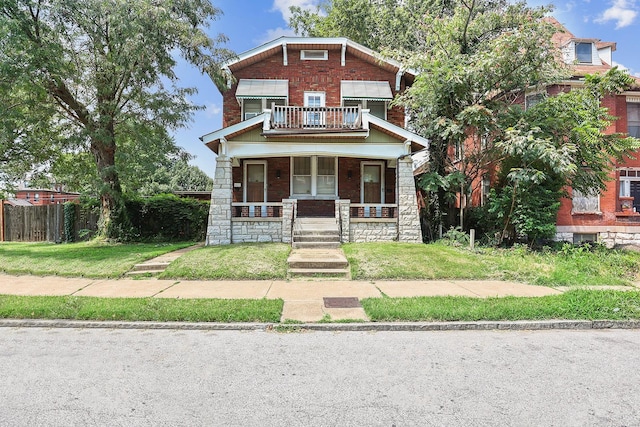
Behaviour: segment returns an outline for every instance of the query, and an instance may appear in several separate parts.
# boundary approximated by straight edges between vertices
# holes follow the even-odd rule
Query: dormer
[[[580,39],[576,38],[569,41],[563,48],[563,54],[564,60],[567,64],[586,65],[602,65],[602,62],[598,52],[597,44],[598,40],[594,39]]]

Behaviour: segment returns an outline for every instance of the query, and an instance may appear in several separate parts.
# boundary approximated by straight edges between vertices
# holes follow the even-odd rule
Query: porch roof
[[[369,129],[373,128],[407,144],[411,144],[411,151],[417,151],[429,147],[429,140],[383,119],[374,116],[363,110],[363,122],[367,123],[366,127],[359,131],[344,133],[341,138],[355,138],[366,141],[369,136]],[[269,113],[263,113],[261,114],[236,124],[204,135],[200,138],[205,144],[209,148],[217,154],[219,154],[220,140],[227,140],[255,129],[261,128],[264,123],[269,117]],[[275,136],[292,138],[295,137],[302,139],[323,139],[340,140],[339,133],[315,132],[307,133],[303,132],[291,133],[287,135],[280,134]],[[263,133],[263,137],[268,136]]]
[[[284,99],[288,98],[288,92],[289,80],[253,79],[240,79],[236,91],[236,98],[243,99],[279,98]]]
[[[356,99],[379,100],[391,100],[393,97],[389,82],[385,81],[341,81],[341,94],[343,99]]]

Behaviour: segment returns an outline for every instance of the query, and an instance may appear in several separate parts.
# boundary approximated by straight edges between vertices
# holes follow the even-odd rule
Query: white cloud
[[[634,71],[634,70],[629,68],[622,64],[615,61],[612,61],[612,66],[617,66],[619,69],[628,71],[630,75],[632,75],[636,77],[640,77],[640,72]]]
[[[288,22],[291,15],[289,8],[293,6],[299,7],[303,9],[312,9],[316,7],[320,0],[274,0],[273,6],[272,10],[278,11],[282,14],[284,21]]]
[[[214,103],[207,103],[206,105],[205,114],[207,118],[212,118],[217,116],[222,112],[222,108],[218,105]]]
[[[277,27],[279,28],[271,29],[267,30],[259,39],[255,40],[256,43],[261,44],[271,41],[282,36],[295,36],[294,30],[287,28]]]
[[[618,29],[631,25],[634,21],[638,14],[638,12],[635,4],[635,0],[614,0],[611,2],[612,6],[604,11],[594,22],[604,23],[610,21],[616,21],[616,29]]]

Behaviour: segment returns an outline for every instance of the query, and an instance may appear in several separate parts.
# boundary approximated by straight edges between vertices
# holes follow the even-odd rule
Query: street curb
[[[449,331],[490,330],[569,330],[640,329],[640,320],[627,320],[623,321],[607,320],[561,320],[539,321],[489,321],[467,322],[396,322],[332,323],[280,324],[268,323],[215,323],[193,322],[145,322],[56,320],[22,319],[0,319],[0,327],[29,328],[66,328],[89,329],[122,329],[197,330],[222,331],[226,330],[239,331],[272,331],[281,332],[314,331],[354,332],[363,331]]]

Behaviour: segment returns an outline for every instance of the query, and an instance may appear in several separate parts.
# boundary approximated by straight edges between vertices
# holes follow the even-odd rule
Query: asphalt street
[[[339,332],[211,331],[14,328],[0,328],[0,426],[219,426],[529,426],[640,426],[640,332],[632,330],[564,331]]]

